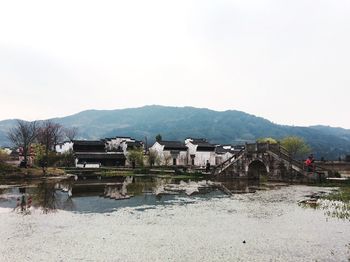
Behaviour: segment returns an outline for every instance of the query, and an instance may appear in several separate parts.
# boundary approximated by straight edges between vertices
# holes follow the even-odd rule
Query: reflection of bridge
[[[258,178],[261,176],[266,176],[270,178],[282,179],[292,177],[307,177],[311,175],[306,169],[302,162],[292,158],[287,150],[278,144],[260,143],[256,143],[252,144],[246,144],[245,148],[215,168],[214,175],[225,175],[244,176],[250,178]],[[315,165],[313,174],[320,174],[324,176],[329,175],[327,170]]]

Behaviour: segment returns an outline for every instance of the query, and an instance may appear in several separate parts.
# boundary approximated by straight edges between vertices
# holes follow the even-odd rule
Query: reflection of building
[[[188,152],[189,162],[192,166],[202,166],[202,167],[206,166],[206,163],[209,162],[211,166],[216,164],[215,159],[215,150],[216,146],[212,144],[211,144],[205,139],[199,139],[189,138],[185,140],[185,143],[188,148]]]
[[[105,144],[103,141],[83,140],[73,140],[73,148],[74,154],[76,158],[75,162],[77,167],[90,167],[111,166],[124,166],[126,158],[123,152],[107,152]]]
[[[181,142],[177,141],[158,141],[149,149],[156,152],[157,152],[157,157],[158,155],[160,161],[160,165],[175,165],[173,166],[180,165],[187,165],[187,148],[185,144]]]

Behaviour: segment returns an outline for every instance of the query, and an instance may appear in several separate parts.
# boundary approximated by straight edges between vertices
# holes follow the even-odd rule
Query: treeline
[[[289,136],[279,140],[271,137],[258,139],[257,142],[264,143],[276,144],[279,143],[283,148],[287,150],[292,158],[295,159],[301,160],[306,158],[306,156],[312,152],[312,148],[305,142],[303,138],[295,136]]]
[[[27,167],[28,163],[28,159],[31,154],[35,154],[35,164],[42,167],[44,171],[46,166],[58,164],[65,166],[70,166],[74,164],[73,152],[57,155],[54,146],[66,140],[72,141],[78,134],[78,128],[66,128],[61,125],[50,120],[44,121],[40,123],[36,122],[30,122],[18,120],[15,126],[8,131],[8,138],[12,145],[20,150],[20,153],[23,157],[22,166]]]

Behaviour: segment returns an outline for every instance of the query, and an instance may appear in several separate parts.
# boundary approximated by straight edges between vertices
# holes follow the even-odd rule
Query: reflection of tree
[[[68,197],[63,203],[63,209],[68,210],[74,210],[75,206],[74,202],[73,201],[72,197]]]
[[[39,184],[38,185],[35,191],[34,199],[36,204],[41,207],[44,213],[46,214],[50,212],[54,212],[57,208],[59,202],[58,195],[55,188],[55,183],[50,183],[46,181],[45,181]]]
[[[144,184],[142,183],[131,183],[133,184],[128,184],[127,187],[127,191],[132,194],[136,196],[137,195],[142,195],[144,190]]]

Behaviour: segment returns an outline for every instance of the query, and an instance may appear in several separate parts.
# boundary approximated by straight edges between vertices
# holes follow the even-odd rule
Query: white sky
[[[110,1],[65,1],[14,1],[0,0],[0,119],[21,118],[33,120],[68,115],[87,109],[112,109],[134,107],[152,104],[205,107],[217,110],[235,109],[261,116],[279,124],[300,125],[323,124],[350,128],[350,0],[256,0],[210,1],[200,0],[152,1],[148,0]]]

